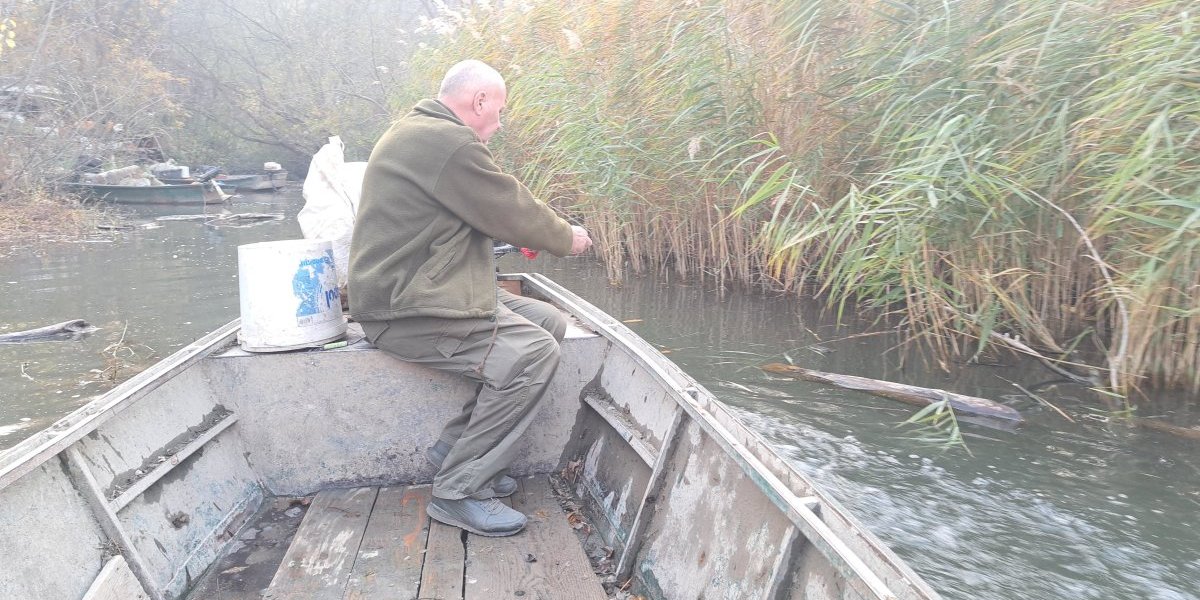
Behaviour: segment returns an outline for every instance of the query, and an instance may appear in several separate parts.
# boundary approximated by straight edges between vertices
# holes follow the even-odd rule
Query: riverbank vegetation
[[[49,183],[69,175],[79,161],[104,161],[118,155],[133,156],[145,141],[176,126],[184,111],[170,93],[178,79],[156,62],[165,44],[158,23],[167,12],[163,4],[102,2],[94,4],[54,1],[42,3],[0,3],[0,19],[7,20],[9,39],[0,58],[0,202],[51,190]]]
[[[44,190],[27,191],[0,203],[0,257],[33,243],[49,241],[77,240],[96,233],[98,225],[107,223],[112,220],[102,211],[87,208],[72,199],[54,195]]]
[[[415,100],[432,92],[446,66],[469,55],[483,58],[507,74],[511,92],[505,132],[493,142],[498,156],[542,197],[592,231],[611,280],[663,268],[715,282],[821,296],[839,311],[871,310],[894,318],[943,361],[971,359],[992,345],[1030,349],[1102,387],[1123,392],[1171,387],[1200,393],[1200,82],[1200,14],[1185,0],[838,2],[831,0],[631,0],[576,3],[536,0],[509,3],[353,2],[298,5],[282,0],[69,3],[0,2],[0,203],[69,175],[80,154],[109,164],[156,149],[186,162],[255,170],[269,159],[300,175],[328,135],[341,134],[351,160],[364,159],[377,135]]]
[[[502,155],[535,191],[592,228],[612,278],[662,265],[690,275],[821,295],[841,311],[870,307],[899,314],[916,339],[947,359],[974,357],[1001,334],[1013,336],[1051,358],[1097,362],[1099,384],[1122,392],[1171,386],[1200,392],[1200,83],[1200,14],[1187,1],[995,2],[980,0],[846,3],[829,1],[734,0],[723,2],[529,2],[503,10],[446,11],[434,25],[449,39],[419,59],[428,81],[461,56],[480,56],[508,74],[511,92]]]
[[[94,207],[83,206],[55,191],[56,182],[73,179],[82,168],[105,169],[172,158],[189,165],[214,164],[233,172],[258,172],[265,161],[277,161],[302,178],[312,154],[333,134],[339,134],[363,160],[376,137],[400,108],[396,103],[408,90],[405,60],[423,36],[414,33],[418,15],[435,16],[433,5],[418,0],[393,3],[367,1],[314,4],[301,11],[281,0],[249,0],[213,3],[196,0],[63,2],[0,2],[0,245],[15,247],[39,240],[75,240],[95,231],[96,221],[109,221]]]

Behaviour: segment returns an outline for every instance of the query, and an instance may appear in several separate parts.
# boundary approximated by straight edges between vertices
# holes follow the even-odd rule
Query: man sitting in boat
[[[562,255],[585,253],[592,243],[587,231],[560,218],[515,178],[502,172],[485,145],[498,129],[508,93],[502,75],[481,61],[469,60],[454,65],[446,73],[436,99],[421,100],[380,138],[373,150],[366,169],[351,248],[349,275],[350,311],[375,346],[400,359],[459,374],[479,383],[479,392],[445,428],[426,456],[438,467],[428,511],[430,518],[485,536],[513,535],[525,527],[526,517],[495,499],[516,492],[516,482],[504,473],[514,457],[515,442],[528,425],[559,361],[559,345],[567,325],[559,312],[545,303],[513,295],[496,287],[492,239]]]

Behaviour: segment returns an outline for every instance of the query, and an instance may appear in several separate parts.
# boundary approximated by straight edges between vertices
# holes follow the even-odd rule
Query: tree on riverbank
[[[1163,386],[1200,390],[1200,200],[1200,100],[1193,77],[1200,65],[1200,16],[1181,0],[1071,4],[1042,0],[999,3],[981,0],[853,3],[740,0],[724,2],[561,3],[532,1],[515,8],[446,13],[440,23],[449,41],[420,59],[429,80],[461,55],[479,55],[510,75],[511,98],[504,152],[535,190],[592,227],[614,280],[628,266],[638,273],[659,264],[688,273],[794,291],[818,291],[841,309],[863,304],[900,314],[918,339],[946,357],[974,357],[998,331],[1018,336],[1048,355],[1100,356],[1108,386],[1122,391]]]
[[[402,108],[395,101],[406,94],[407,58],[420,42],[413,33],[419,17],[435,14],[427,1],[377,2],[371,0],[297,5],[286,0],[250,0],[211,2],[178,0],[169,23],[172,46],[169,61],[171,71],[188,80],[179,100],[188,107],[189,117],[174,139],[180,153],[192,160],[248,169],[260,168],[263,156],[285,164],[293,173],[304,173],[312,156],[331,135],[340,135],[352,151],[367,153],[380,133]]]
[[[85,4],[63,0],[6,3],[0,0],[0,23],[8,23],[0,33],[20,32],[17,45],[0,56],[0,190],[22,192],[71,175],[79,157],[95,158],[109,168],[129,165],[144,144],[165,148],[167,156],[188,164],[218,164],[232,170],[258,170],[265,160],[281,162],[301,176],[313,154],[331,134],[339,134],[354,148],[368,148],[401,108],[397,101],[408,93],[406,59],[422,38],[414,33],[420,18],[434,15],[433,5],[426,0],[386,3],[367,1],[297,4],[288,0],[252,0],[236,1],[162,0],[151,2],[104,0]]]
[[[19,2],[0,4],[0,18],[12,23],[14,45],[0,56],[0,197],[33,193],[49,181],[68,176],[81,156],[102,160],[135,151],[141,139],[158,135],[175,125],[181,111],[168,91],[176,79],[154,63],[163,48],[158,24],[165,13],[165,4],[102,0],[88,4],[51,0],[47,2]]]

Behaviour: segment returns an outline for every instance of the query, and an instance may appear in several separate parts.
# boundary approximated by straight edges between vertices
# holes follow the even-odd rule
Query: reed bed
[[[432,25],[450,39],[416,58],[415,71],[435,79],[447,65],[467,55],[484,58],[505,72],[511,85],[508,118],[498,154],[542,197],[592,230],[611,279],[662,267],[718,281],[820,295],[840,310],[871,308],[901,316],[913,338],[945,357],[975,357],[1000,333],[1017,337],[1050,358],[1090,361],[1106,387],[1119,393],[1168,387],[1200,392],[1200,11],[1187,0],[1074,2],[981,0],[843,3],[826,0],[601,1],[589,3],[539,1],[447,12]]]
[[[33,188],[23,193],[0,198],[0,258],[35,242],[76,240],[95,234],[99,224],[111,222],[111,218],[102,212],[82,205],[75,199],[56,195],[42,188]]]

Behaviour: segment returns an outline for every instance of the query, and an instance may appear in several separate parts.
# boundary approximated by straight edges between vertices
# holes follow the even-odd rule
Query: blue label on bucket
[[[293,278],[293,293],[300,302],[295,313],[301,325],[311,323],[315,319],[307,318],[324,312],[328,313],[335,305],[340,314],[340,294],[336,284],[332,251],[326,251],[325,255],[320,258],[301,261]]]

